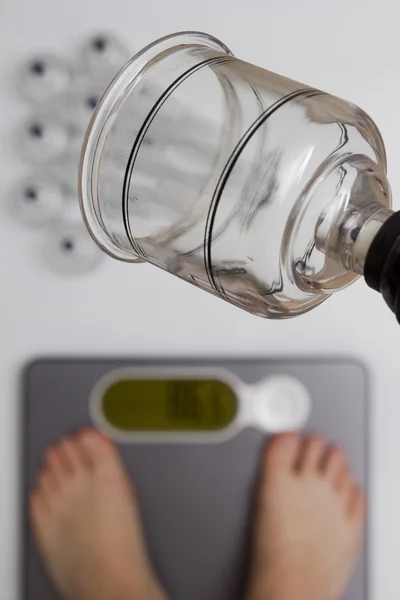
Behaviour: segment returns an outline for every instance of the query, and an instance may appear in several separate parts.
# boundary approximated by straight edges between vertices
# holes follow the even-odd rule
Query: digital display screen
[[[104,393],[102,400],[102,409],[105,419],[114,427],[124,431],[139,432],[153,431],[182,432],[205,432],[222,430],[231,424],[237,413],[238,401],[235,393],[229,385],[219,380],[206,379],[123,379],[111,384]]]

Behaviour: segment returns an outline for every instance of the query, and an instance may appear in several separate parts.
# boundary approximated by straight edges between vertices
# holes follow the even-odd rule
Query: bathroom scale
[[[308,433],[319,433],[345,448],[358,481],[366,489],[368,484],[368,378],[363,366],[348,360],[301,360],[141,359],[68,359],[41,359],[29,365],[24,373],[23,412],[24,442],[23,463],[25,528],[23,562],[23,600],[55,600],[59,598],[47,576],[37,552],[27,518],[26,499],[40,465],[44,449],[62,436],[88,425],[96,427],[115,440],[136,489],[148,547],[154,567],[172,600],[242,600],[246,587],[251,544],[252,510],[257,486],[260,458],[267,440],[278,432],[298,429]],[[343,600],[368,600],[367,536],[361,555]]]

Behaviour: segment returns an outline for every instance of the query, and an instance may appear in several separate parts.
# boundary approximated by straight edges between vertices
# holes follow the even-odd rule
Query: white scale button
[[[275,433],[284,431],[300,429],[307,423],[311,410],[311,397],[306,387],[298,380],[290,376],[281,375],[271,377],[260,383],[253,392],[254,414],[257,425],[269,432]]]

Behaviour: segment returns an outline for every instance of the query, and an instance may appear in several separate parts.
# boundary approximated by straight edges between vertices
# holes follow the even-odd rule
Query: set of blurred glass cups
[[[16,72],[16,84],[19,94],[29,107],[31,113],[18,124],[16,131],[16,145],[19,158],[26,164],[27,172],[12,187],[9,194],[9,207],[14,217],[23,225],[43,232],[45,237],[43,256],[49,267],[58,272],[72,275],[90,272],[99,265],[104,255],[92,240],[80,216],[77,194],[77,183],[80,153],[85,131],[98,101],[108,84],[131,55],[130,51],[117,35],[106,33],[99,33],[84,40],[71,59],[50,53],[37,54],[28,58]]]

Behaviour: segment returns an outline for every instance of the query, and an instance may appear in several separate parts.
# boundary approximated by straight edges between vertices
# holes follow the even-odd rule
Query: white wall
[[[122,265],[109,259],[95,275],[74,281],[50,274],[37,258],[40,240],[17,227],[1,208],[0,239],[0,600],[16,599],[16,581],[18,446],[18,387],[20,368],[31,358],[43,355],[196,355],[207,354],[234,355],[350,355],[365,361],[371,370],[374,402],[372,417],[373,454],[372,556],[373,598],[394,598],[399,589],[397,564],[400,556],[400,432],[400,329],[380,298],[360,282],[310,314],[289,322],[268,322],[252,317],[149,266]],[[389,172],[395,199],[400,186],[399,157],[396,141],[400,132],[399,106],[400,88],[400,39],[398,35],[398,3],[393,0],[339,0],[329,3],[319,0],[242,0],[204,0],[196,3],[185,0],[112,0],[63,0],[1,0],[0,77],[0,179],[2,191],[20,173],[21,166],[11,152],[12,127],[23,109],[11,90],[13,69],[17,61],[39,47],[59,50],[104,27],[121,32],[135,50],[159,36],[183,29],[204,30],[222,39],[238,56],[307,83],[346,97],[361,105],[378,122],[386,141],[389,159]]]

